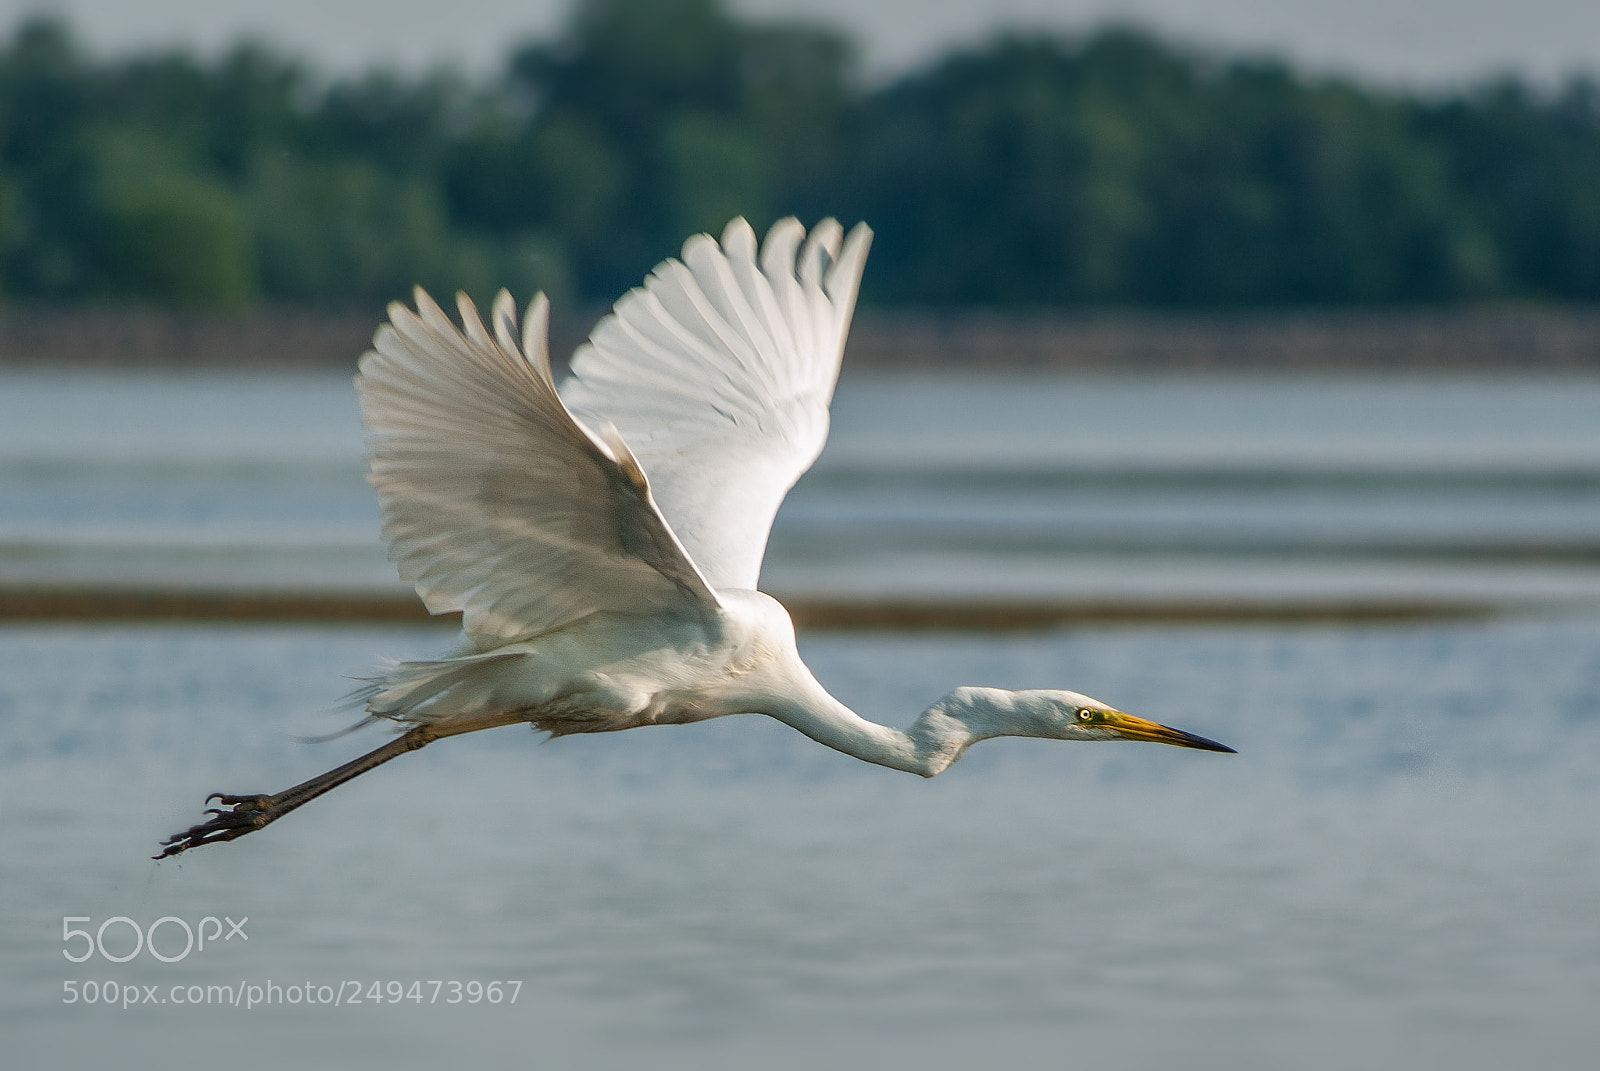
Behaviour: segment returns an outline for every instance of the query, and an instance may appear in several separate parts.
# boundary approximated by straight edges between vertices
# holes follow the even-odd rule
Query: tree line
[[[0,47],[0,301],[114,301],[224,309],[265,303],[352,307],[405,296],[414,282],[439,291],[547,290],[560,301],[610,300],[689,234],[742,213],[759,226],[783,215],[869,220],[879,233],[865,291],[868,301],[897,306],[1131,306],[1218,307],[1600,300],[1600,84],[1580,77],[1552,90],[1501,77],[1450,93],[1407,92],[1305,73],[1272,58],[1219,56],[1125,26],[1074,36],[1007,34],[952,53],[884,85],[864,85],[850,40],[827,25],[740,19],[715,0],[583,0],[558,38],[516,46],[495,77],[384,72],[329,79],[285,52],[249,42],[209,60],[180,50],[94,58],[58,19],[24,21]]]

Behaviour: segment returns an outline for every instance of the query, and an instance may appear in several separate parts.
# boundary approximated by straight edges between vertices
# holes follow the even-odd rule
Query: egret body
[[[619,302],[572,359],[571,375],[558,391],[547,356],[547,300],[537,295],[521,320],[504,290],[496,297],[488,326],[465,295],[458,296],[459,327],[420,289],[414,310],[392,304],[356,379],[390,556],[432,613],[461,612],[463,637],[451,658],[398,663],[360,692],[369,716],[402,726],[404,733],[366,756],[275,795],[214,794],[213,818],[163,842],[163,857],[249,833],[377,765],[443,737],[523,722],[554,736],[700,721],[734,714],[763,713],[838,751],[893,769],[934,777],[980,740],[1006,735],[1068,740],[1147,740],[1213,751],[1232,751],[1214,741],[1138,718],[1071,691],[958,687],[901,731],[866,720],[832,697],[802,663],[789,614],[756,587],[768,535],[781,500],[824,447],[830,403],[872,232],[860,224],[848,236],[830,219],[807,233],[791,218],[775,225],[761,246],[744,220],[730,222],[720,242],[700,234]]]

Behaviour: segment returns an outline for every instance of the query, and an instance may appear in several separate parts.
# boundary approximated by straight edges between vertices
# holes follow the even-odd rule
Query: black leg
[[[233,840],[260,829],[324,793],[396,757],[418,749],[446,734],[432,726],[424,725],[413,729],[370,753],[275,795],[234,795],[214,792],[205,802],[216,800],[228,809],[210,808],[206,812],[214,817],[162,842],[163,852],[154,858],[159,860],[199,846]]]

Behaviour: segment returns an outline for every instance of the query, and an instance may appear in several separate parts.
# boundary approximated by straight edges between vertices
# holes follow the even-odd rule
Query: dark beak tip
[[[1197,749],[1230,754],[1238,754],[1235,749],[1216,741],[1193,734],[1186,733],[1184,743],[1188,746]]]

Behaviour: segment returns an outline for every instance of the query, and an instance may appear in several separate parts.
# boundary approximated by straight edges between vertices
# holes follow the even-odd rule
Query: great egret
[[[493,304],[490,331],[466,295],[458,295],[460,329],[418,288],[415,313],[396,302],[356,377],[390,557],[433,613],[462,612],[463,637],[453,658],[397,663],[361,693],[369,715],[409,729],[367,755],[275,795],[214,794],[213,818],[163,842],[162,857],[251,833],[355,776],[437,739],[521,722],[557,737],[760,712],[823,744],[872,763],[933,778],[979,740],[1006,735],[1080,741],[1133,739],[1228,753],[1227,746],[1121,712],[1073,691],[962,687],[936,702],[904,732],[864,720],[825,691],[800,659],[789,613],[756,587],[769,530],[784,494],[821,453],[829,425],[828,410],[871,236],[864,223],[848,235],[831,219],[807,234],[794,218],[776,223],[760,247],[747,222],[736,218],[718,241],[699,234],[620,301],[576,354],[559,394],[547,359],[548,300],[535,296],[517,332],[515,303],[503,290]]]

